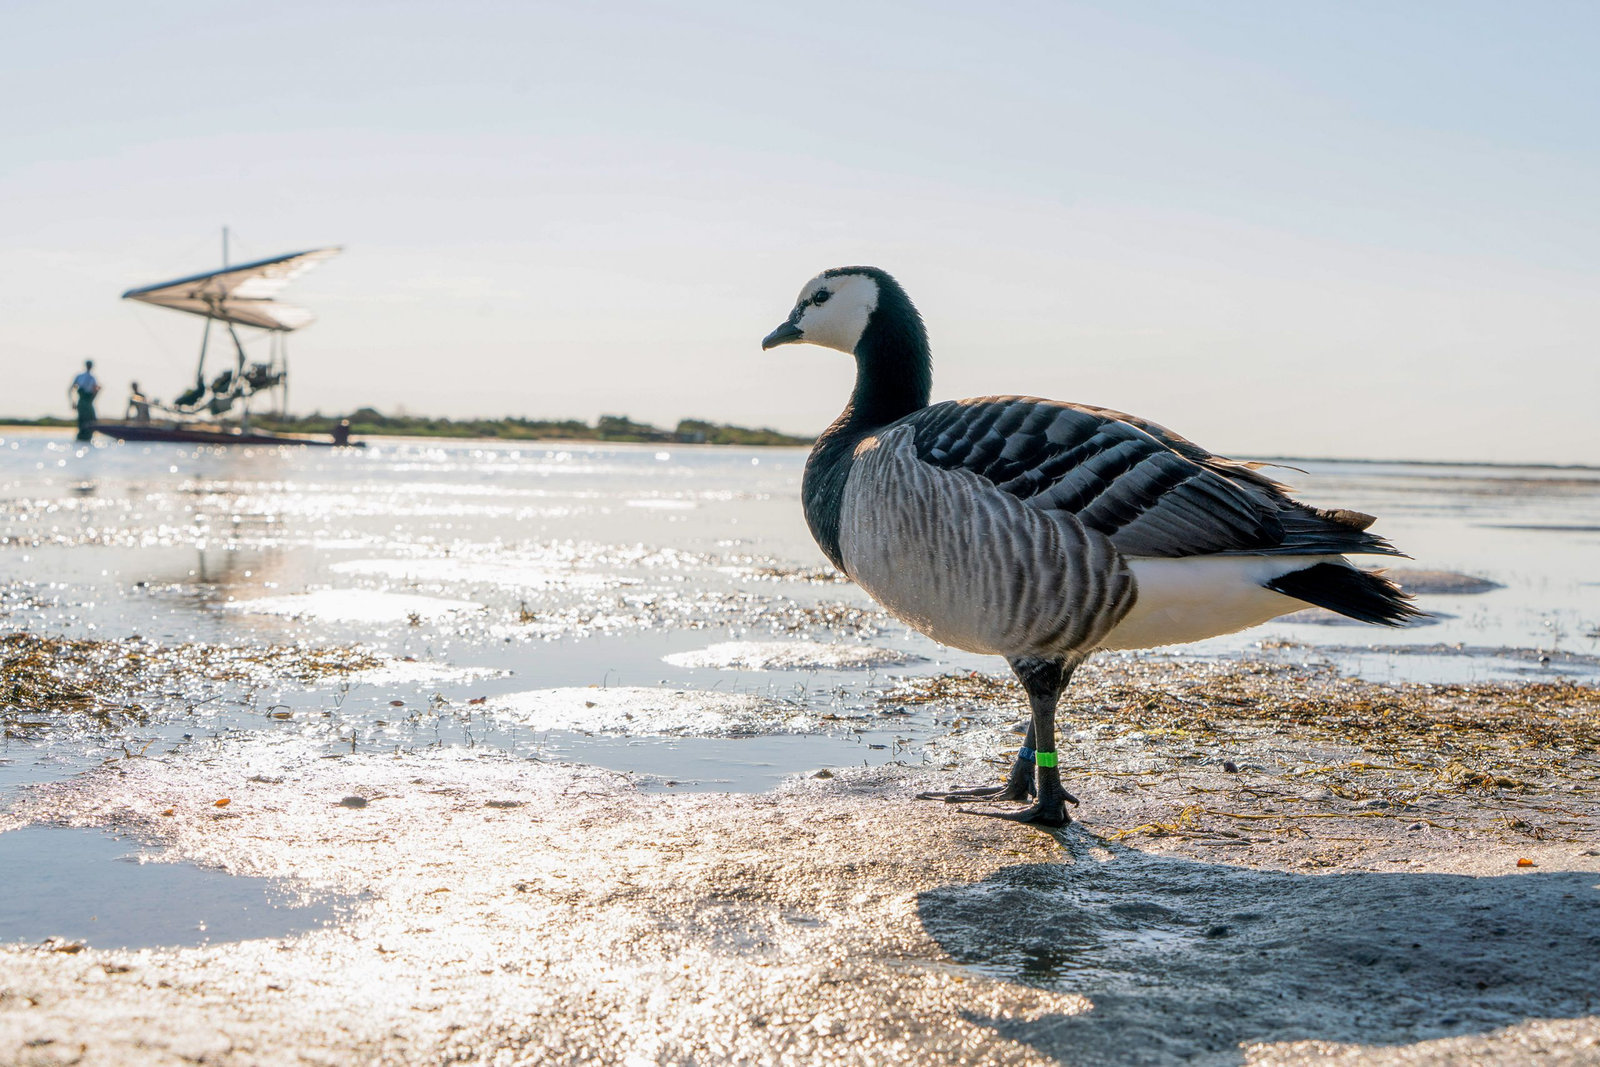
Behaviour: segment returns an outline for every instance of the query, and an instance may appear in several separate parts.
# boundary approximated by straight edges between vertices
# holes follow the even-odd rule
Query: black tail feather
[[[1286,574],[1267,583],[1269,589],[1360,621],[1390,626],[1400,626],[1412,619],[1427,615],[1412,605],[1413,597],[1401,589],[1396,583],[1380,574],[1361,570],[1343,564],[1324,562]]]

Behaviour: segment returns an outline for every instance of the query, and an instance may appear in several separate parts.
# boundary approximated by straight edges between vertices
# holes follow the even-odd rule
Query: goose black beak
[[[784,344],[803,340],[803,332],[792,322],[786,321],[771,332],[762,340],[762,349],[766,350]]]

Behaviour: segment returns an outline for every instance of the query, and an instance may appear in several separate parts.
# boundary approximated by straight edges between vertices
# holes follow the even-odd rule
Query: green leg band
[[[1056,767],[1058,762],[1057,753],[1053,751],[1036,751],[1034,756],[1037,767],[1052,768]]]

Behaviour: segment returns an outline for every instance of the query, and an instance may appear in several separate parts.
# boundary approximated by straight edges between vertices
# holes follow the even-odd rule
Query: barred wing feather
[[[919,459],[939,468],[967,470],[1034,507],[1072,514],[1085,526],[1104,534],[1123,555],[1133,557],[1181,557],[1216,554],[1318,555],[1351,553],[1401,555],[1388,541],[1364,531],[1371,518],[1357,513],[1315,509],[1288,497],[1283,487],[1248,464],[1219,457],[1157,425],[1110,410],[1026,397],[988,397],[932,405],[903,420],[914,428]]]

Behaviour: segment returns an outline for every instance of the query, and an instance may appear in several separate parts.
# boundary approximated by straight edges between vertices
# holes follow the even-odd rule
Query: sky
[[[612,413],[668,425],[685,416],[815,434],[842,408],[854,374],[848,356],[809,346],[759,350],[811,275],[838,264],[874,264],[899,277],[929,323],[937,398],[1020,393],[1108,406],[1153,419],[1222,454],[1600,464],[1600,63],[1600,6],[1585,2],[1141,0],[1137,3],[471,3],[81,3],[8,5],[0,59],[0,416],[68,415],[66,384],[91,356],[115,410],[132,379],[166,399],[189,382],[201,332],[196,318],[118,299],[123,290],[221,266],[220,228],[231,227],[233,262],[333,244],[346,248],[284,294],[319,317],[289,340],[295,410],[590,419]]]

